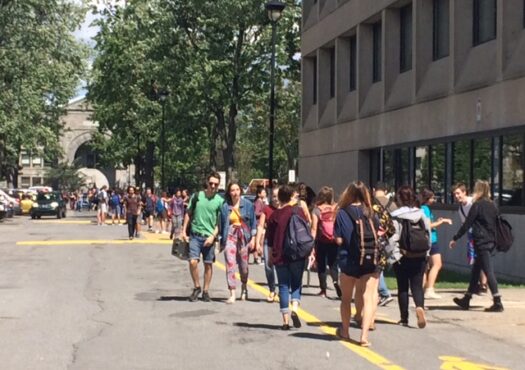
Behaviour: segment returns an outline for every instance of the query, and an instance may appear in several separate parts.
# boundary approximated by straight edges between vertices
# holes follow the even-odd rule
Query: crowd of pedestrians
[[[224,251],[226,267],[226,284],[230,294],[225,303],[232,304],[237,301],[235,270],[239,272],[241,282],[240,299],[245,300],[248,294],[249,256],[253,252],[256,261],[261,259],[264,265],[269,290],[268,302],[274,302],[278,298],[283,330],[302,327],[297,311],[300,305],[304,271],[310,269],[318,272],[320,290],[317,296],[328,297],[328,275],[340,302],[341,326],[336,330],[339,337],[347,341],[350,337],[351,305],[355,304],[354,322],[361,328],[359,344],[369,347],[368,332],[375,329],[376,306],[389,304],[393,299],[384,281],[383,272],[392,267],[397,281],[400,325],[409,326],[409,290],[414,301],[417,326],[422,329],[426,326],[425,299],[440,299],[434,288],[442,264],[441,253],[437,241],[437,229],[443,225],[452,225],[452,219],[436,218],[432,211],[435,196],[431,189],[422,189],[418,195],[410,186],[402,186],[392,195],[385,184],[379,182],[370,190],[362,181],[352,182],[335,202],[334,190],[326,185],[316,194],[304,184],[275,186],[271,191],[268,203],[266,189],[259,189],[254,203],[242,197],[242,188],[236,181],[229,184],[224,198],[216,193],[221,175],[212,172],[207,179],[206,189],[193,195],[187,203],[181,235],[189,244],[189,265],[194,287],[189,299],[210,301],[209,289],[216,253]],[[472,197],[467,198],[465,184],[456,184],[453,194],[460,205],[462,224],[449,246],[454,248],[458,239],[465,233],[469,233],[467,249],[473,275],[465,297],[453,299],[461,309],[468,309],[471,297],[483,288],[482,271],[486,276],[495,303],[486,310],[500,313],[503,309],[490,254],[494,249],[497,209],[488,196],[488,182],[477,181]],[[200,283],[199,264],[201,257],[204,265],[204,282]]]

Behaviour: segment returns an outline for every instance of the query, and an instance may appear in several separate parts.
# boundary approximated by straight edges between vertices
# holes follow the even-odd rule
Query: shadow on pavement
[[[332,335],[328,334],[309,333],[303,332],[296,332],[289,335],[292,337],[308,339],[320,340],[331,341],[335,341],[339,340],[338,338]]]
[[[238,327],[256,329],[276,330],[281,330],[281,326],[280,325],[262,324],[258,324],[243,322],[237,322],[233,324],[233,325]]]
[[[431,306],[425,305],[427,310],[432,311],[465,311],[456,305],[450,305],[442,306],[444,305],[438,306]],[[475,306],[471,305],[470,310],[482,309],[486,308],[483,306]]]

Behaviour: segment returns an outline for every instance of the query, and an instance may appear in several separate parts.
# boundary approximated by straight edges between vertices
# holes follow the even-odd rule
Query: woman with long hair
[[[473,195],[473,203],[464,223],[450,242],[449,247],[454,249],[457,240],[461,238],[471,227],[476,257],[472,266],[470,282],[467,292],[463,298],[454,298],[454,302],[460,307],[465,310],[470,309],[470,301],[477,288],[482,270],[486,275],[488,280],[488,285],[493,297],[493,305],[484,310],[488,312],[502,312],[504,308],[501,301],[501,296],[498,290],[498,285],[494,271],[493,261],[491,255],[495,248],[495,234],[498,211],[495,205],[490,198],[490,184],[486,181],[479,180],[475,183]]]
[[[411,186],[406,185],[399,188],[396,195],[396,201],[399,208],[391,213],[396,231],[390,240],[393,252],[390,255],[396,277],[398,288],[398,301],[401,319],[398,324],[408,327],[409,309],[409,287],[411,291],[416,308],[417,325],[420,329],[426,327],[426,320],[424,308],[423,276],[426,269],[426,263],[428,251],[431,245],[430,236],[430,224],[428,219],[424,215],[423,211],[419,208],[415,193]],[[418,240],[423,246],[422,251],[411,251],[411,245],[413,240],[412,235],[413,230],[419,236]],[[401,236],[410,234],[409,243]],[[403,230],[406,226],[409,230]]]
[[[336,243],[340,246],[338,253],[339,261],[339,266],[341,270],[340,283],[342,294],[340,308],[340,312],[342,324],[337,330],[337,335],[343,339],[349,340],[349,327],[351,315],[351,304],[354,288],[360,287],[361,294],[356,293],[356,307],[362,302],[362,308],[357,310],[362,313],[362,317],[358,318],[362,325],[360,340],[361,346],[369,346],[368,335],[369,330],[373,323],[377,302],[378,281],[380,270],[378,265],[379,257],[377,246],[377,232],[379,223],[373,212],[369,190],[363,182],[357,181],[349,185],[342,195],[338,205],[339,209],[336,218],[334,233]]]
[[[430,257],[428,263],[428,267],[425,282],[425,299],[439,299],[442,297],[435,293],[434,286],[442,266],[441,252],[438,243],[437,228],[445,223],[451,225],[452,225],[452,220],[448,218],[444,218],[440,217],[436,220],[434,215],[430,207],[435,203],[435,193],[430,189],[425,188],[419,193],[421,209],[428,220],[429,220],[431,229],[431,242]]]
[[[235,267],[238,265],[242,286],[240,299],[245,301],[248,297],[247,287],[248,275],[248,260],[249,252],[253,249],[255,244],[256,226],[255,215],[253,205],[249,200],[241,197],[241,188],[238,182],[234,181],[228,185],[226,193],[226,200],[221,208],[221,228],[221,246],[224,250],[226,266],[226,277],[230,296],[226,302],[232,305],[236,300],[236,288]]]
[[[315,254],[315,258],[317,262],[317,266],[320,289],[319,296],[327,297],[327,275],[326,271],[328,266],[333,283],[338,297],[341,297],[341,290],[339,286],[338,279],[337,253],[338,249],[333,233],[334,224],[337,206],[334,202],[334,191],[332,187],[325,186],[320,189],[315,202],[315,206],[312,211],[312,236],[316,239]]]

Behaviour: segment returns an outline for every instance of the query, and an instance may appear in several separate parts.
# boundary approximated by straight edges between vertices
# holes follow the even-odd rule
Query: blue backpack
[[[307,221],[298,214],[299,206],[294,206],[293,211],[288,224],[283,244],[283,251],[286,258],[290,261],[295,261],[306,258],[309,256],[315,244],[315,241],[311,234],[310,227]]]
[[[162,213],[165,209],[162,199],[159,197],[158,199],[157,197],[156,208],[156,212],[158,213]]]

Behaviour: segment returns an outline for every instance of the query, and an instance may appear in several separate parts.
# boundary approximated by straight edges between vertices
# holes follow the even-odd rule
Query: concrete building
[[[87,186],[96,186],[100,187],[104,185],[123,188],[130,183],[134,176],[133,166],[127,169],[103,168],[98,167],[98,154],[90,145],[93,135],[97,130],[98,124],[90,119],[93,111],[85,98],[80,98],[70,102],[62,119],[64,123],[64,129],[59,141],[64,153],[64,160],[70,164],[76,160],[81,166],[80,172],[84,175]],[[48,185],[45,176],[47,170],[52,166],[52,162],[46,162],[43,157],[34,155],[26,151],[22,151],[20,159],[21,173],[18,179],[19,188],[28,188],[32,186]]]
[[[520,248],[525,242],[525,232],[519,227],[525,220],[524,156],[525,124],[525,0],[304,0],[303,6],[302,54],[303,58],[302,74],[303,90],[299,169],[300,179],[316,189],[329,183],[339,192],[351,181],[360,179],[372,184],[381,179],[394,187],[407,183],[418,189],[425,186],[435,189],[441,204],[437,213],[454,217],[455,226],[440,229],[440,239],[443,246],[457,229],[459,221],[451,194],[452,184],[461,181],[470,186],[479,178],[491,181],[494,198],[514,226],[516,246],[512,251],[497,258],[498,272],[510,279],[525,281],[525,255]],[[444,253],[448,264],[466,269],[464,250]]]

